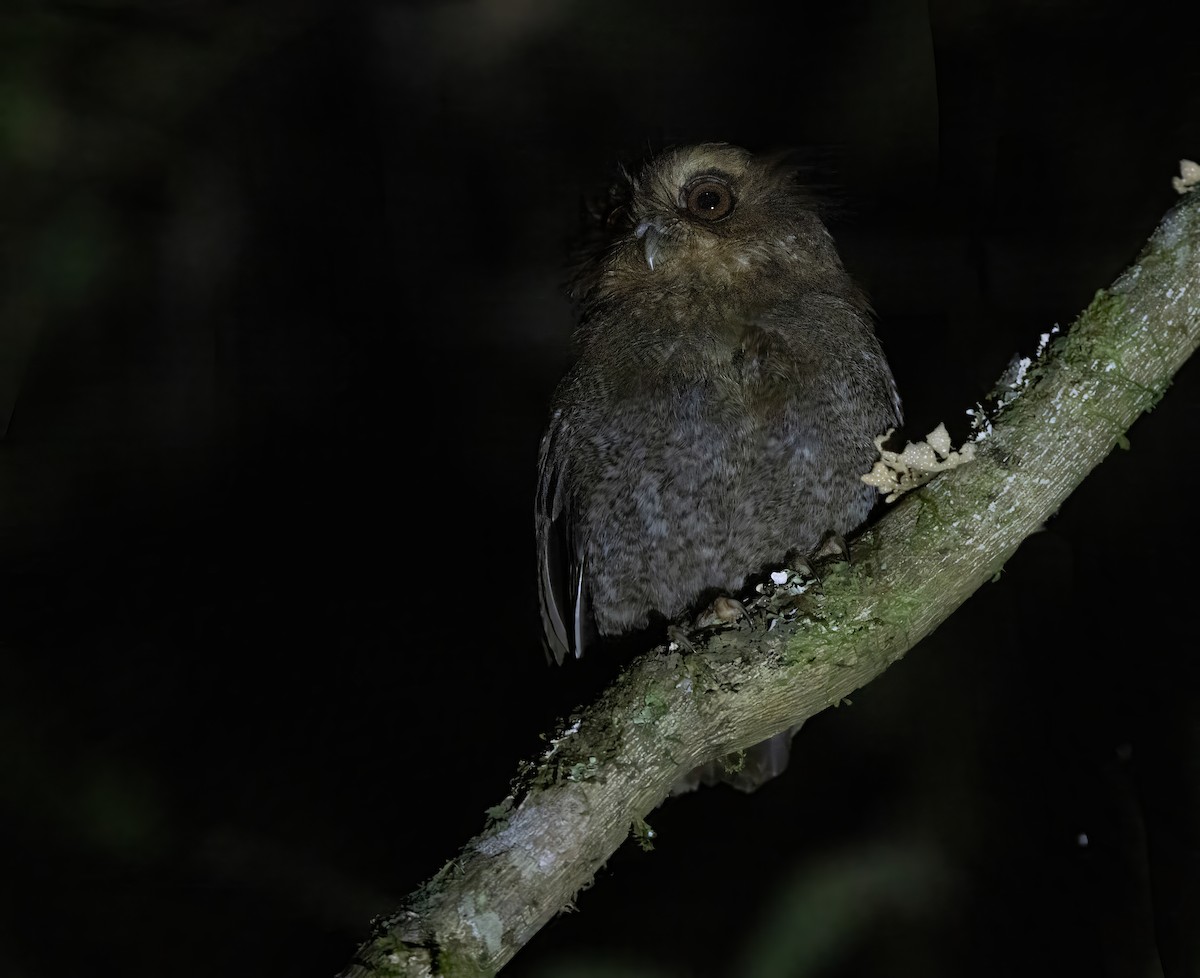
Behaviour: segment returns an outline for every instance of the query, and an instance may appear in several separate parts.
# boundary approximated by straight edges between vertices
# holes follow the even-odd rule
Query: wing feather
[[[539,572],[539,601],[544,634],[543,642],[547,655],[560,664],[570,655],[581,656],[584,646],[583,637],[588,627],[586,620],[586,591],[583,566],[570,507],[571,494],[565,484],[564,453],[555,447],[561,436],[561,421],[556,415],[543,441],[539,455],[539,483],[536,507],[536,531]]]

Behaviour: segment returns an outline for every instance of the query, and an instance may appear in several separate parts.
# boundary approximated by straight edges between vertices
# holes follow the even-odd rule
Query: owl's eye
[[[716,222],[726,217],[732,212],[735,201],[731,191],[725,183],[711,177],[703,177],[694,181],[684,189],[684,201],[688,212],[709,222]]]

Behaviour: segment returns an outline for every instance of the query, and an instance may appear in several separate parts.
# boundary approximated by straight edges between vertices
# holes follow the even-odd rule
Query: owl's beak
[[[662,231],[654,222],[647,220],[642,222],[635,228],[635,236],[643,241],[644,256],[649,267],[653,271],[658,253]]]

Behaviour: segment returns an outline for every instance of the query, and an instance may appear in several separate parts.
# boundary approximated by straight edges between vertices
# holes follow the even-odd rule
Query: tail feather
[[[709,786],[724,783],[749,794],[784,772],[789,762],[793,738],[803,724],[796,725],[741,752],[725,756],[696,767],[676,783],[671,790],[672,796],[694,791],[702,785]]]

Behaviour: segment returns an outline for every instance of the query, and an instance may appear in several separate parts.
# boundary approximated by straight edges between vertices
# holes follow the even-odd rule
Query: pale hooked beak
[[[658,253],[662,231],[653,221],[647,220],[642,222],[635,228],[635,236],[643,241],[644,255],[649,268],[653,270],[655,266],[655,260]]]

